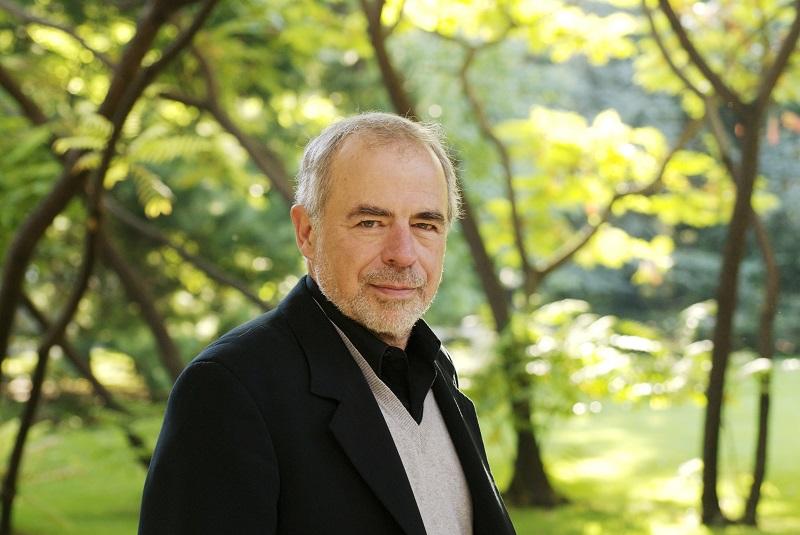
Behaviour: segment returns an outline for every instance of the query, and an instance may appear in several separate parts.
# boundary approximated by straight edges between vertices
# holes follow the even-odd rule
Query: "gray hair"
[[[445,176],[448,195],[448,206],[447,219],[448,225],[460,216],[460,199],[455,170],[445,145],[441,127],[432,123],[418,123],[394,114],[375,112],[361,114],[341,120],[327,127],[320,135],[309,142],[305,149],[298,174],[295,201],[306,208],[312,220],[318,220],[330,194],[331,186],[331,167],[335,156],[347,138],[355,134],[369,134],[367,142],[377,145],[386,145],[399,140],[416,142],[430,149],[441,164]]]

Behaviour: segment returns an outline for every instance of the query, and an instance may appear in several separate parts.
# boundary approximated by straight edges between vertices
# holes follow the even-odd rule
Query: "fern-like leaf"
[[[131,143],[127,155],[130,160],[144,163],[159,164],[170,162],[182,158],[187,158],[211,150],[213,144],[208,140],[197,136],[181,135],[149,138],[142,135]]]
[[[142,165],[134,164],[130,166],[130,174],[135,184],[139,201],[143,208],[147,217],[151,218],[155,218],[161,215],[166,215],[171,214],[174,195],[170,188],[164,183],[158,175]]]

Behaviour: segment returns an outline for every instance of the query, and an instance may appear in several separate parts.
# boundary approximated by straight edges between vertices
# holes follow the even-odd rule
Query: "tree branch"
[[[394,32],[402,20],[403,16],[403,12],[405,7],[405,0],[400,0],[400,4],[398,7],[398,15],[397,19],[392,26],[388,27],[384,27],[383,35],[386,38],[390,37]]]
[[[525,239],[522,228],[522,219],[519,212],[515,189],[513,183],[513,172],[511,159],[507,147],[495,134],[481,102],[477,96],[469,80],[469,69],[475,57],[477,49],[469,46],[465,51],[465,57],[459,72],[459,79],[464,93],[475,117],[483,137],[494,146],[499,158],[506,187],[506,194],[510,204],[511,214],[511,221],[516,249],[520,259],[523,276],[527,293],[531,294],[534,290],[536,275],[530,263],[525,244]]]
[[[676,153],[684,147],[696,134],[701,123],[696,120],[686,124],[678,140],[663,160],[659,168],[650,182],[640,187],[629,187],[618,190],[613,196],[594,223],[587,222],[574,239],[567,243],[558,251],[554,255],[552,260],[537,270],[540,280],[568,261],[591,239],[610,216],[614,205],[622,198],[632,195],[650,196],[658,192],[663,185],[663,176],[667,166]]]
[[[116,152],[116,145],[125,122],[132,108],[145,89],[166,67],[180,52],[188,46],[213,9],[218,0],[205,0],[190,24],[185,28],[181,32],[162,54],[158,61],[149,66],[138,71],[132,82],[118,90],[119,100],[118,105],[113,110],[104,110],[109,100],[108,96],[100,108],[100,113],[110,119],[113,130],[104,150],[101,162],[93,171],[90,181],[98,191],[102,188],[105,175],[113,157]],[[168,5],[163,7],[158,1],[152,11],[153,17],[163,23],[163,19],[157,18],[166,16],[172,10],[176,9],[175,5],[167,0],[161,0]],[[150,24],[146,24],[147,31],[153,31]],[[115,86],[113,82],[108,94],[110,95]]]
[[[102,216],[103,183],[105,175],[116,152],[116,145],[131,109],[144,90],[155,78],[190,42],[210,14],[217,0],[206,0],[203,4],[190,25],[183,30],[163,53],[160,59],[148,67],[140,70],[135,80],[122,94],[119,106],[112,115],[113,130],[104,150],[100,165],[94,169],[90,178],[89,201],[89,208],[99,221]],[[136,273],[118,254],[106,235],[99,239],[103,256],[118,275],[130,299],[138,304],[144,318],[155,338],[163,364],[174,381],[183,369],[183,364],[176,347],[165,327],[163,319],[155,308],[146,286],[141,283]]]
[[[197,61],[200,69],[206,90],[206,99],[210,104],[219,105],[220,101],[220,95],[219,82],[211,65],[203,53],[194,45],[192,48],[192,54]]]
[[[16,493],[17,482],[28,434],[34,422],[40,399],[51,349],[64,335],[65,329],[72,320],[87,289],[95,261],[98,229],[96,220],[90,215],[86,225],[87,229],[82,266],[72,291],[62,311],[43,337],[38,350],[38,361],[33,375],[30,396],[23,412],[14,446],[11,453],[2,486],[2,516],[0,516],[0,534],[9,535],[11,531],[11,512]]]
[[[149,50],[159,30],[167,21],[168,16],[172,13],[174,8],[169,0],[151,0],[146,6],[138,21],[134,35],[125,48],[121,58],[115,67],[106,97],[98,109],[98,113],[111,120],[126,89],[132,85],[132,80],[137,79],[137,74],[141,67],[141,61]]]
[[[20,424],[8,463],[0,492],[0,535],[11,535],[12,515],[13,502],[16,496],[18,478],[25,445],[29,431],[34,422],[41,396],[49,354],[43,355],[39,352],[37,363],[31,378],[31,390],[20,419]]]
[[[757,0],[756,4],[757,4],[759,20],[758,28],[753,31],[760,39],[760,43],[763,51],[761,68],[758,79],[762,80],[766,77],[767,62],[766,60],[772,47],[769,36],[769,25],[775,14],[779,11],[777,9],[772,17],[768,17],[765,12],[764,6],[762,0]],[[736,47],[736,51],[742,48],[740,47]]]
[[[48,118],[37,104],[29,97],[24,92],[21,87],[7,70],[0,63],[0,84],[19,105],[23,113],[32,124],[39,126],[48,122]]]
[[[115,217],[118,221],[134,231],[158,244],[171,248],[178,253],[180,257],[194,266],[213,280],[223,285],[231,287],[237,290],[247,299],[264,310],[269,310],[272,306],[260,298],[248,288],[245,283],[230,276],[211,262],[197,255],[192,254],[183,247],[173,242],[165,235],[156,228],[137,217],[111,198],[106,197],[103,201],[108,212]]]
[[[194,107],[202,111],[208,111],[208,101],[206,100],[190,96],[185,94],[172,91],[163,91],[159,93],[159,97],[165,99],[170,100],[184,104],[184,105]]]
[[[134,102],[144,89],[144,81],[150,80],[167,63],[160,61],[149,68],[147,77],[136,77],[137,72],[141,67],[141,60],[149,49],[159,29],[173,11],[181,7],[185,2],[166,0],[153,0],[145,9],[133,37],[126,47],[122,57],[114,71],[107,95],[98,110],[101,115],[112,120],[114,129],[103,155],[103,162],[93,173],[92,179],[87,172],[73,173],[72,167],[79,153],[71,154],[65,163],[64,172],[53,188],[21,225],[10,245],[4,258],[2,280],[0,286],[0,364],[6,354],[16,308],[21,292],[24,273],[36,245],[55,217],[81,189],[88,178],[98,190],[111,159],[122,125]],[[204,20],[210,10],[202,9],[195,21]],[[184,32],[176,42],[186,42],[188,33]],[[216,0],[207,0],[205,8]],[[188,29],[196,31],[196,23]],[[178,51],[173,46],[171,56]],[[138,82],[130,83],[135,78]]]
[[[705,94],[700,91],[688,78],[684,72],[675,64],[671,56],[667,50],[664,42],[656,26],[652,11],[647,4],[647,0],[642,0],[641,5],[642,9],[646,16],[651,30],[651,34],[663,58],[675,75],[682,81],[686,88],[690,90],[702,99],[706,98]]]
[[[771,360],[774,352],[773,335],[774,322],[778,304],[780,273],[768,232],[758,214],[751,208],[750,219],[764,263],[765,273],[764,299],[761,306],[758,335],[758,351],[761,358]],[[741,521],[746,524],[756,525],[757,506],[761,495],[761,487],[765,476],[770,392],[771,370],[767,370],[759,377],[760,389],[759,395],[758,432],[756,442],[753,477]],[[730,141],[725,131],[716,106],[709,103],[706,107],[709,126],[717,145],[718,151],[734,185],[738,188],[739,182],[739,173],[731,155]]]
[[[419,116],[404,87],[402,76],[395,69],[390,59],[386,45],[386,34],[381,22],[381,16],[384,5],[384,0],[360,0],[361,6],[367,20],[369,37],[387,90],[396,113],[411,119],[418,120]]]
[[[93,48],[72,28],[29,13],[15,3],[10,0],[0,0],[0,7],[9,13],[26,23],[31,23],[60,30],[71,37],[87,50],[107,67],[113,69],[113,63],[107,55]]]
[[[196,34],[205,22],[219,0],[204,0],[199,10],[189,25],[181,31],[175,39],[167,48],[156,62],[141,70],[127,89],[123,97],[119,112],[123,114],[119,121],[122,122],[133,105],[147,86],[191,43]],[[116,119],[111,121],[116,124]]]
[[[778,80],[783,73],[797,45],[798,39],[800,36],[800,0],[795,0],[794,5],[795,16],[789,31],[781,46],[774,62],[767,72],[766,76],[762,79],[754,105],[757,114],[759,114],[766,108],[773,90]]]
[[[86,360],[79,356],[77,350],[69,342],[63,334],[56,342],[63,350],[66,357],[78,373],[90,383],[96,395],[102,401],[104,405],[110,409],[124,414],[128,414],[127,409],[114,400],[113,396],[99,380],[94,375]],[[39,325],[45,333],[51,329],[50,323],[41,311],[35,305],[28,295],[22,294],[22,304],[28,313]]]
[[[762,306],[760,315],[759,334],[759,355],[763,358],[772,358],[774,350],[772,340],[773,326],[779,298],[780,276],[777,260],[766,228],[762,220],[757,214],[753,213],[752,218],[752,224],[757,241],[763,257],[766,275],[766,281]]]
[[[721,160],[734,183],[737,184],[739,172],[731,154],[732,154],[731,143],[726,133],[715,102],[711,99],[707,99],[706,106],[706,118],[709,125],[709,129],[716,142]]]
[[[69,157],[62,174],[46,197],[39,203],[23,222],[18,229],[8,248],[3,265],[2,279],[0,287],[0,364],[6,355],[16,307],[22,291],[25,270],[32,255],[36,244],[57,214],[61,212],[80,188],[88,173],[72,173],[72,166],[78,155],[74,153]]]
[[[129,299],[137,304],[144,319],[154,337],[162,365],[174,382],[183,369],[184,365],[178,349],[166,328],[164,318],[158,311],[154,304],[154,300],[147,286],[136,272],[117,250],[106,235],[101,235],[99,242],[101,252],[106,263],[117,275]]]
[[[741,112],[745,107],[743,101],[733,90],[728,87],[718,74],[714,72],[694,45],[669,2],[669,0],[659,0],[659,5],[662,11],[667,18],[671,26],[683,48],[687,53],[691,61],[698,69],[721,97]]]
[[[67,341],[66,336],[62,336],[57,342],[76,371],[90,383],[96,395],[102,402],[105,407],[124,416],[131,416],[130,411],[123,405],[116,401],[111,393],[97,378],[92,372],[87,359],[80,356],[74,346]],[[150,456],[143,438],[126,424],[121,422],[120,427],[139,462],[145,469],[149,466]],[[44,332],[50,328],[50,323],[27,295],[23,295],[22,300],[25,308],[31,316],[41,327]]]
[[[213,69],[210,64],[199,50],[192,51],[198,61],[206,87],[206,99],[199,99],[173,92],[161,92],[161,97],[195,107],[211,114],[224,130],[233,136],[245,150],[259,169],[269,180],[271,184],[288,205],[292,205],[294,198],[291,177],[282,162],[280,157],[268,147],[243,131],[224,109],[219,99],[219,86]]]

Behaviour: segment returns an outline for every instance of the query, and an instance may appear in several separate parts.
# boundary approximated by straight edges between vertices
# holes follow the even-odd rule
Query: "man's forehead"
[[[358,206],[371,205],[392,210],[400,199],[404,197],[402,212],[437,212],[446,211],[447,195],[447,183],[441,163],[431,149],[421,141],[403,136],[388,139],[384,136],[370,137],[368,132],[357,132],[345,139],[331,162],[330,177],[331,194],[326,203],[336,199],[337,211],[343,210],[348,213]],[[413,206],[408,205],[408,192],[412,192]]]
[[[420,140],[406,135],[400,134],[393,136],[389,135],[385,132],[381,132],[359,131],[352,134],[343,140],[339,148],[334,155],[334,161],[341,153],[348,153],[352,151],[388,152],[411,153],[419,151],[429,152],[434,156],[429,146]]]

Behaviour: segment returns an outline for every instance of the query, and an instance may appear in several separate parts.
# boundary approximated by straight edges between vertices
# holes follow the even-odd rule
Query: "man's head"
[[[307,146],[298,177],[297,202],[291,213],[299,248],[306,258],[309,272],[325,295],[346,315],[361,323],[389,343],[404,346],[412,326],[430,305],[440,282],[447,232],[460,207],[454,171],[437,129],[390,114],[369,113],[333,124]]]

